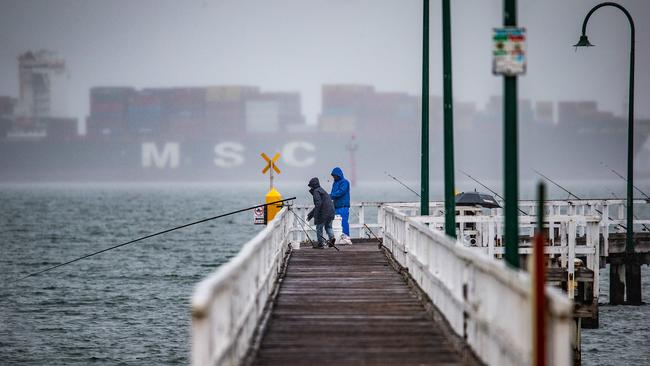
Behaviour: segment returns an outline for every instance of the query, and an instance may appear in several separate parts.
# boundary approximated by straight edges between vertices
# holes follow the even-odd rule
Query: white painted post
[[[365,204],[361,203],[359,209],[359,213],[358,218],[359,216],[359,223],[363,228],[363,225],[365,222],[365,214],[364,205]],[[362,234],[364,230],[361,228],[359,228],[359,237],[362,238],[363,236]]]
[[[575,255],[576,233],[576,222],[574,217],[570,217],[568,224],[568,248],[567,285],[567,291],[569,299],[573,299],[575,295],[575,268],[574,263]]]
[[[496,218],[492,218],[489,222],[488,233],[489,236],[488,241],[488,255],[492,260],[494,257],[495,238],[496,232],[497,222]]]
[[[599,293],[599,280],[600,258],[600,239],[599,224],[594,222],[593,227],[593,236],[595,241],[594,245],[595,249],[595,255],[594,253],[595,260],[595,264],[593,268],[594,274],[594,283],[593,287],[594,295],[594,300],[596,304],[598,303]]]

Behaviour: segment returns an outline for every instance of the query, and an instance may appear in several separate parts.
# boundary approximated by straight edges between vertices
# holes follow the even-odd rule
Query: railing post
[[[568,252],[567,279],[567,292],[570,299],[573,299],[575,295],[575,267],[574,262],[575,256],[576,234],[576,224],[575,217],[569,217],[568,226]]]

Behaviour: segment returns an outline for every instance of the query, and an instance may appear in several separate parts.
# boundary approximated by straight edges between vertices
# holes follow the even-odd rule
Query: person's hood
[[[336,167],[332,170],[331,175],[335,177],[335,180],[341,179],[345,177],[344,176],[342,169],[338,167]]]
[[[313,177],[315,178],[311,178],[308,185],[310,188],[315,189],[319,187],[320,187],[320,185],[319,181],[317,177]]]

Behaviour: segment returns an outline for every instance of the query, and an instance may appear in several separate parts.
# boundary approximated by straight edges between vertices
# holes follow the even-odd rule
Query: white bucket
[[[332,224],[334,235],[336,239],[335,243],[338,245],[345,244],[349,245],[353,243],[352,242],[349,237],[347,237],[344,233],[343,235],[342,224],[342,217],[339,215],[335,215],[335,217]]]
[[[335,215],[334,219],[332,223],[332,226],[335,238],[340,238],[343,232],[342,225],[342,217],[339,215]]]

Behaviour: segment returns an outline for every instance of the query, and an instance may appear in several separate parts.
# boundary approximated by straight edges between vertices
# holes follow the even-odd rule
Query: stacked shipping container
[[[248,86],[216,86],[206,88],[206,118],[208,126],[207,132],[211,136],[237,136],[245,133],[245,101],[260,94],[259,88]]]
[[[213,140],[223,137],[235,137],[250,133],[272,133],[285,132],[297,126],[304,125],[305,119],[301,112],[300,95],[296,92],[283,92],[261,93],[258,87],[232,85],[201,88],[153,88],[137,91],[131,88],[116,88],[104,87],[91,89],[91,106],[88,121],[88,135],[94,137],[126,139],[157,138],[170,138],[184,140]]]
[[[87,131],[87,135],[95,138],[102,137],[122,137],[127,135],[128,128],[127,117],[127,107],[130,99],[135,93],[135,89],[126,87],[97,87],[90,90],[90,117],[88,118]]]
[[[322,89],[322,113],[319,120],[321,131],[347,133],[355,131],[367,135],[375,135],[398,130],[402,131],[406,129],[415,130],[418,126],[420,105],[418,98],[404,93],[378,93],[372,86],[339,84],[340,85],[324,85]]]
[[[143,90],[132,95],[128,103],[128,130],[131,136],[159,136],[161,131],[162,121],[162,96],[160,92],[156,90]]]

